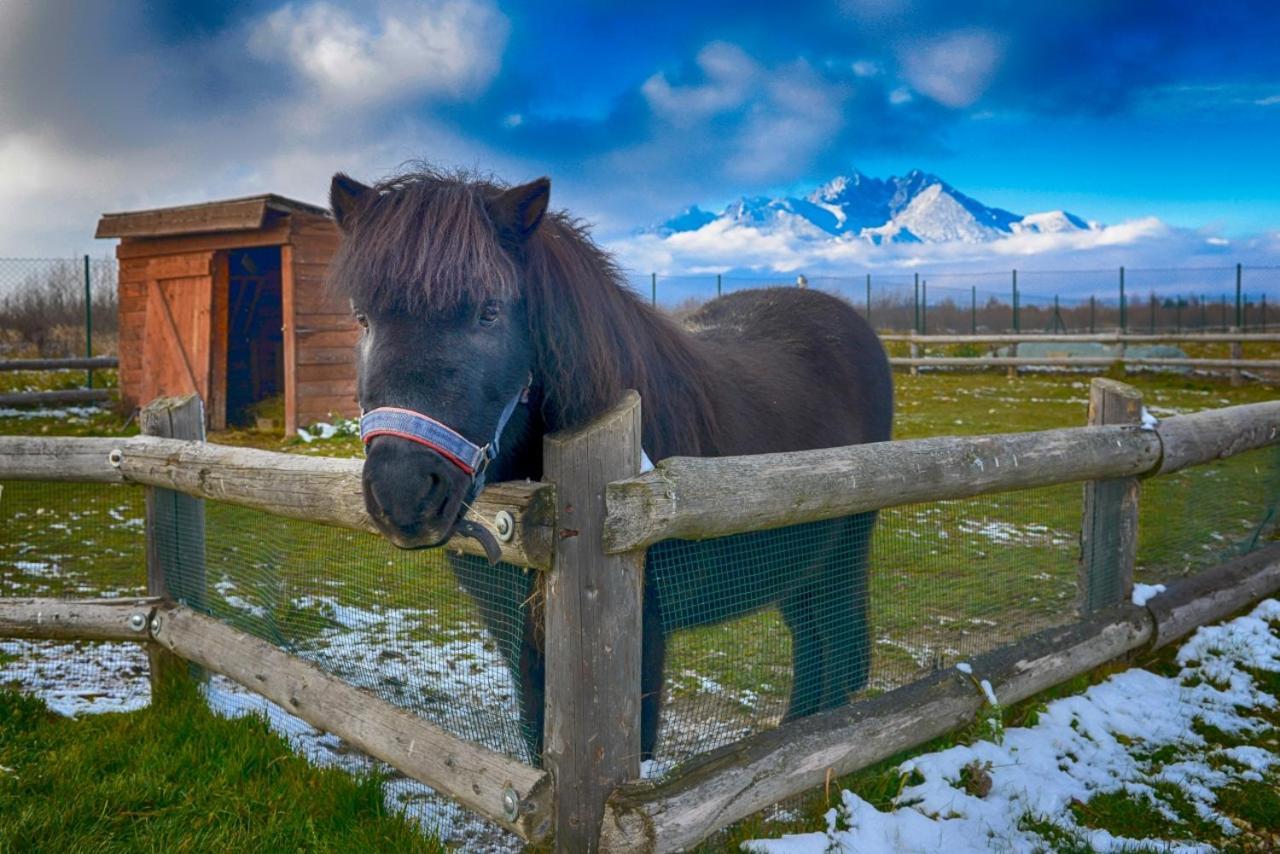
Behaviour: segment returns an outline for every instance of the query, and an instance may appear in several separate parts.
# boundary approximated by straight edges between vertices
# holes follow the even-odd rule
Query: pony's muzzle
[[[469,480],[455,465],[434,451],[416,443],[393,436],[377,436],[369,442],[362,477],[362,483],[367,511],[380,531],[396,546],[408,549],[434,547],[443,544],[452,534],[460,516]]]

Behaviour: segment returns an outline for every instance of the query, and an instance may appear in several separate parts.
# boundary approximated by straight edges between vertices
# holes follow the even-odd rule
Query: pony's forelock
[[[330,286],[359,306],[374,310],[421,312],[442,311],[492,298],[510,299],[518,292],[518,276],[514,263],[501,244],[485,203],[504,189],[501,185],[460,173],[444,173],[425,167],[378,182],[364,194],[356,211],[344,225],[346,233],[329,267]]]

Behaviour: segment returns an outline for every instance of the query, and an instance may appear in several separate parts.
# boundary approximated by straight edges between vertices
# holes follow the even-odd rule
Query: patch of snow
[[[1213,749],[1191,728],[1196,719],[1230,734],[1264,731],[1267,723],[1250,715],[1252,708],[1274,708],[1280,701],[1260,689],[1245,669],[1280,671],[1280,640],[1268,624],[1280,619],[1280,600],[1265,600],[1248,615],[1225,624],[1199,629],[1176,655],[1183,671],[1171,678],[1136,669],[1120,673],[1078,695],[1051,702],[1035,726],[1006,729],[1001,744],[983,741],[909,759],[898,767],[902,774],[917,773],[924,781],[904,788],[890,810],[880,811],[854,793],[844,791],[841,806],[827,813],[826,830],[747,842],[743,850],[773,854],[825,854],[830,851],[969,852],[1043,850],[1052,846],[1021,823],[1027,815],[1051,823],[1099,851],[1208,851],[1210,846],[1177,840],[1132,839],[1076,825],[1071,805],[1105,793],[1123,791],[1150,798],[1167,818],[1176,815],[1152,784],[1162,782],[1176,784],[1196,812],[1231,836],[1239,832],[1215,807],[1215,790],[1237,779],[1251,779],[1280,760],[1259,748]],[[955,784],[965,766],[975,762],[988,769],[993,785],[985,797],[973,796]],[[1178,748],[1178,761],[1163,764],[1148,757],[1165,745]],[[1244,769],[1212,767],[1211,758],[1225,755]]]
[[[966,662],[958,662],[955,666],[958,671],[967,675],[972,675],[973,672],[970,664]]]
[[[982,679],[978,684],[987,702],[992,706],[999,706],[997,698],[990,681],[986,679]]]

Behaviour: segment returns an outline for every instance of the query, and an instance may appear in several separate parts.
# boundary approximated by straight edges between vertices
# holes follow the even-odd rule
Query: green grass
[[[96,715],[74,720],[53,715],[39,700],[3,689],[0,698],[0,851],[124,852],[129,851],[405,851],[436,852],[445,850],[404,818],[387,812],[378,776],[355,777],[339,769],[318,769],[299,757],[258,718],[225,719],[212,714],[194,688],[178,686],[145,709],[133,713]]]
[[[882,513],[874,548],[871,599],[874,644],[871,692],[880,692],[1049,625],[1072,620],[1081,495],[1079,484],[969,499],[895,508]],[[429,643],[476,642],[493,647],[469,598],[458,589],[439,552],[400,553],[375,536],[279,519],[228,505],[207,503],[209,604],[214,614],[293,650],[320,651],[340,622],[330,602],[371,612],[430,608],[402,618],[405,637]],[[0,501],[0,595],[128,595],[142,590],[142,553],[140,492],[127,486],[6,483]],[[702,731],[676,749],[691,754],[716,741],[774,724],[783,711],[790,685],[790,639],[775,611],[769,610],[727,623],[676,633],[667,648],[671,714],[695,721],[718,720],[719,732]],[[1254,453],[1143,483],[1139,580],[1156,580],[1208,565],[1249,539],[1277,488],[1275,457]],[[896,438],[1025,431],[1084,424],[1089,378],[1066,374],[1023,374],[1010,381],[1000,373],[895,375],[897,402]],[[1157,415],[1272,399],[1276,390],[1258,384],[1233,389],[1224,382],[1177,375],[1144,373],[1128,376]],[[129,436],[137,427],[113,413],[66,419],[0,419],[0,432]],[[359,441],[350,437],[306,444],[276,431],[232,430],[210,435],[210,441],[329,456],[359,455]],[[887,802],[903,785],[887,762],[843,783]],[[1036,704],[1004,710],[1006,723],[1035,717]],[[411,687],[436,703],[438,690],[429,683]],[[807,811],[794,829],[817,827]],[[30,568],[39,563],[57,564],[56,574]],[[449,666],[476,666],[464,656]]]

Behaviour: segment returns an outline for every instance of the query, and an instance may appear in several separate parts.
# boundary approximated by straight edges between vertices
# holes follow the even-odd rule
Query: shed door
[[[198,393],[207,403],[211,388],[211,325],[213,301],[212,251],[150,258],[147,263],[146,280],[146,333],[143,350],[142,405],[159,396],[172,396]]]

